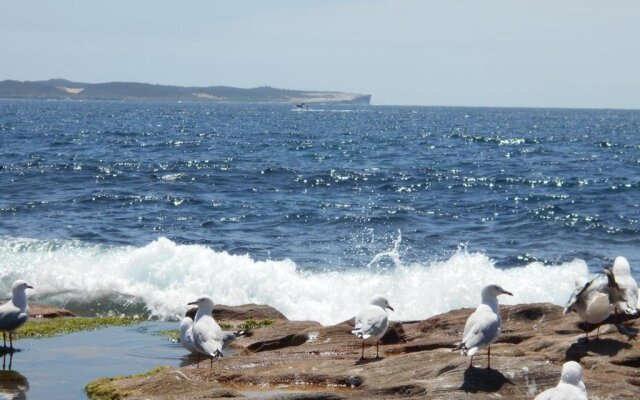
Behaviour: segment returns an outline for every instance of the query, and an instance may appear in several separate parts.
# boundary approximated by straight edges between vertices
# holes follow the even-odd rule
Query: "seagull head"
[[[210,297],[206,297],[208,296],[204,296],[199,298],[195,301],[189,303],[186,305],[195,305],[199,307],[197,308],[209,309],[213,309],[214,304]]]
[[[388,309],[392,311],[394,311],[394,310],[390,305],[388,301],[385,297],[380,296],[376,296],[371,300],[371,304],[374,305],[378,306],[384,309]]]
[[[570,361],[563,364],[560,381],[563,383],[570,384],[575,386],[579,386],[582,382],[582,368],[580,364],[574,361]]]
[[[28,284],[23,280],[16,280],[13,284],[12,289],[12,293],[24,293],[26,289],[33,289],[33,286],[32,286]]]
[[[502,294],[506,294],[512,296],[514,295],[511,292],[507,291],[500,286],[498,285],[493,284],[485,287],[482,292],[482,297],[496,297]]]
[[[625,257],[621,256],[618,256],[614,261],[613,266],[609,267],[612,271],[615,276],[621,276],[630,275],[630,267],[628,261]]]

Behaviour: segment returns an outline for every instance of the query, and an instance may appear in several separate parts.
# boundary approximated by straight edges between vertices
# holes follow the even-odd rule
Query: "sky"
[[[308,90],[331,90],[371,94],[373,104],[408,105],[613,108],[640,109],[640,1],[636,0],[287,0],[180,1],[152,0],[113,0],[100,2],[81,0],[41,0],[19,1],[0,0],[0,79],[35,80],[62,78],[82,82],[132,81],[175,85],[256,87],[266,85],[281,88]]]

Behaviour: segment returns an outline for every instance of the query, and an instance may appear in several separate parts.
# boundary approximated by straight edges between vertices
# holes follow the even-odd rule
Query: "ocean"
[[[0,293],[7,293],[14,279],[23,278],[36,287],[31,300],[64,305],[81,313],[145,313],[160,319],[175,319],[186,310],[186,303],[205,293],[221,304],[259,303],[273,305],[291,319],[311,319],[330,325],[349,318],[374,294],[386,295],[395,310],[392,320],[421,319],[456,308],[477,305],[481,286],[496,282],[515,294],[504,303],[547,302],[564,305],[577,279],[599,273],[619,254],[628,258],[635,278],[640,278],[640,110],[600,110],[416,107],[313,105],[307,110],[294,110],[291,105],[73,101],[0,101]]]

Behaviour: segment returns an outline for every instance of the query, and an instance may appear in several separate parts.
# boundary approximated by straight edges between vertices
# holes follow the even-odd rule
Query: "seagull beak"
[[[193,301],[195,302],[190,302],[186,304],[188,305],[197,305],[197,302]]]
[[[392,311],[396,311],[389,305],[387,305],[387,308],[391,310]]]
[[[26,288],[31,289],[33,289],[33,286],[27,284],[26,287]]]
[[[501,293],[506,294],[512,296],[514,295],[510,292],[505,290]]]

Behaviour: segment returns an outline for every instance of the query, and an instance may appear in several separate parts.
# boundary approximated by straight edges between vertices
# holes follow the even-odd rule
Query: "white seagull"
[[[180,336],[180,342],[183,347],[192,353],[197,353],[197,349],[195,347],[193,343],[192,330],[194,324],[193,319],[189,316],[185,316],[180,323],[180,328],[179,332]]]
[[[565,315],[573,311],[577,313],[581,320],[597,325],[597,338],[599,334],[600,323],[606,319],[611,313],[611,305],[609,297],[609,283],[602,276],[598,276],[585,284],[583,281],[576,281],[576,287],[564,310]],[[587,341],[589,334],[585,332]]]
[[[21,326],[28,320],[29,309],[27,301],[26,289],[30,289],[34,288],[22,280],[16,280],[12,287],[12,299],[0,306],[0,329],[3,333],[4,346],[6,349],[6,333],[9,332],[10,351],[13,351],[12,336],[13,331],[14,331]]]
[[[387,299],[381,296],[375,296],[367,306],[363,307],[355,318],[355,329],[351,332],[362,340],[362,348],[361,359],[364,359],[364,355],[365,341],[371,341],[375,338],[376,348],[376,358],[379,358],[379,340],[385,333],[388,327],[388,318],[386,309],[394,311]]]
[[[223,355],[221,351],[223,344],[223,333],[221,327],[217,324],[212,315],[214,303],[210,298],[205,296],[193,302],[187,304],[190,305],[197,305],[198,307],[192,329],[192,334],[193,344],[198,353],[205,355],[211,358],[210,368],[212,368],[213,362],[213,358],[221,358]]]
[[[613,266],[604,270],[609,279],[610,287],[610,300],[614,307],[616,315],[618,310],[627,314],[633,315],[637,312],[638,296],[638,284],[631,275],[629,263],[625,257],[620,256],[615,259]]]
[[[549,389],[536,396],[534,400],[588,400],[586,388],[582,380],[582,368],[580,364],[574,361],[570,361],[563,364],[560,380],[557,386]]]
[[[180,335],[180,342],[183,347],[192,353],[198,353],[193,341],[193,336],[192,332],[194,321],[193,323],[192,314],[195,318],[196,310],[195,308],[188,311],[184,318],[181,320],[179,333]],[[246,336],[250,336],[250,332],[245,330],[239,331],[222,331],[222,336],[223,348],[228,346],[239,337]]]
[[[472,314],[468,318],[465,325],[462,342],[457,346],[456,350],[461,349],[463,355],[471,356],[470,367],[472,367],[473,357],[480,348],[488,347],[488,361],[487,368],[490,369],[490,345],[494,343],[499,337],[501,330],[501,321],[497,296],[502,294],[513,295],[498,285],[489,285],[482,289],[482,302]]]

